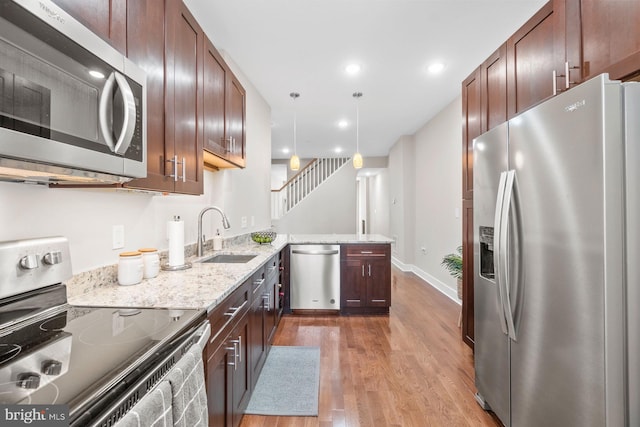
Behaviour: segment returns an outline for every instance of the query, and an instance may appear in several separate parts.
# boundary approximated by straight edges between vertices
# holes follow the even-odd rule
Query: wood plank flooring
[[[495,427],[501,425],[478,406],[474,399],[474,380],[472,352],[461,340],[457,325],[459,306],[412,274],[402,272],[394,268],[392,274],[392,305],[390,316],[357,316],[350,317],[328,316],[284,316],[275,337],[274,345],[296,345],[317,346],[321,347],[321,369],[319,411],[319,417],[284,417],[245,415],[240,427],[367,427],[486,426]]]

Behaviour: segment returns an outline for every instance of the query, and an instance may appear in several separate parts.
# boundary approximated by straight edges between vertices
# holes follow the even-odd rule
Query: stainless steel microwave
[[[145,72],[49,0],[0,0],[0,179],[15,181],[43,183],[94,182],[121,183],[132,179],[146,176],[146,77]]]

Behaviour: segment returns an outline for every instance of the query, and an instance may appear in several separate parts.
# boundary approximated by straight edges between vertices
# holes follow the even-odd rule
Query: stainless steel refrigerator
[[[474,192],[475,380],[480,404],[494,411],[506,427],[597,427],[640,426],[639,361],[640,343],[638,268],[640,262],[638,185],[640,181],[640,83],[621,84],[601,75],[549,100],[474,139]]]

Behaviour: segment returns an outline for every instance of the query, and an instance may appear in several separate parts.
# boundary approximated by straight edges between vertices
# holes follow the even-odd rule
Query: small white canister
[[[144,266],[144,271],[143,278],[148,279],[156,277],[159,273],[160,269],[160,263],[159,256],[158,252],[156,248],[142,248],[138,250],[142,255],[142,258]]]
[[[141,282],[143,278],[144,266],[141,252],[137,251],[125,252],[119,254],[118,271],[118,284],[125,286],[137,284]]]

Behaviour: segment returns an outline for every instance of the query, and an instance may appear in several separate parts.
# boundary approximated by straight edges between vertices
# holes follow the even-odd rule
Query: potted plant
[[[442,260],[441,264],[453,277],[457,279],[457,290],[458,298],[462,300],[462,246],[460,246],[456,249],[457,253],[451,253],[444,256]]]

